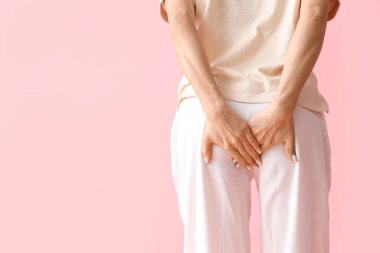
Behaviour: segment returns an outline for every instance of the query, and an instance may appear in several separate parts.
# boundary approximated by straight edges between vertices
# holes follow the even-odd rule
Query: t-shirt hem
[[[219,89],[224,99],[234,100],[234,101],[250,103],[262,103],[271,102],[276,93],[275,92],[262,94],[240,93],[233,92],[224,90],[223,89]],[[300,95],[296,104],[296,105],[315,111],[320,112],[324,112],[329,113],[329,107],[328,103],[321,98],[322,102],[309,99],[305,99]],[[192,87],[183,87],[179,93],[176,108],[178,111],[179,106],[183,99],[191,97],[197,97],[196,93]],[[315,98],[319,98],[318,96]]]

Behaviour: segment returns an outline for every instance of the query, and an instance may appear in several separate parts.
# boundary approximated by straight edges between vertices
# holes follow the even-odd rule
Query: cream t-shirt
[[[286,55],[291,38],[295,30],[297,21],[299,17],[299,11],[301,0],[203,0],[193,0],[196,16],[195,23],[201,42],[205,49],[216,84],[222,95],[226,99],[244,102],[255,103],[270,102],[275,94],[280,81]],[[312,70],[298,98],[297,105],[313,110],[329,112],[329,104],[319,91],[316,76]],[[178,86],[178,93],[177,110],[181,101],[187,97],[197,96],[187,77],[183,75]],[[165,4],[165,0],[159,0],[160,14],[163,19],[168,22]]]

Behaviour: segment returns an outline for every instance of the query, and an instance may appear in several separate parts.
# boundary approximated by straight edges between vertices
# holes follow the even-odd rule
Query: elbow
[[[196,30],[194,21],[190,15],[188,13],[184,12],[183,13],[179,12],[171,16],[170,21],[170,25],[173,36],[174,39],[181,38],[185,36],[189,36],[189,33],[195,32],[195,30]]]
[[[327,21],[328,15],[328,10],[326,8],[318,7],[309,10],[309,14],[311,19],[316,20],[322,22],[323,22]]]
[[[182,27],[190,24],[194,24],[194,21],[189,12],[185,10],[186,11],[182,11],[174,13],[170,18],[170,22],[173,27]]]
[[[308,20],[315,22],[323,23],[327,22],[328,16],[328,6],[324,6],[316,5],[317,6],[313,6],[305,7],[306,9],[301,10],[300,17],[302,17]]]
[[[301,14],[300,15],[300,19],[299,21],[305,25],[310,29],[314,30],[314,33],[323,36],[324,33],[327,26],[328,17],[328,13],[327,8],[317,7],[311,7],[306,10],[303,10]]]

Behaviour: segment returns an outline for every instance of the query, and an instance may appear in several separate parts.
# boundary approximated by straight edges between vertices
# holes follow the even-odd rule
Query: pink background
[[[182,230],[170,168],[169,132],[175,109],[177,87],[181,74],[173,49],[168,25],[159,17],[158,0],[144,1],[26,0],[1,1],[0,6],[0,253],[37,253],[160,252],[177,253],[182,251]],[[329,23],[326,40],[315,70],[318,77],[320,90],[329,102],[330,110],[327,116],[333,158],[331,199],[331,253],[380,253],[379,239],[380,213],[379,193],[380,189],[379,142],[379,104],[380,84],[378,80],[380,52],[379,16],[380,4],[376,0],[356,1],[343,1],[337,17]],[[256,190],[252,185],[253,197],[252,230],[252,252],[259,252],[259,216]]]

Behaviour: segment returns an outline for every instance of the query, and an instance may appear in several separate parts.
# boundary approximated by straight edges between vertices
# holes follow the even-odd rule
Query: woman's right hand
[[[206,124],[203,137],[202,153],[205,159],[206,163],[210,162],[212,158],[212,145],[215,144],[220,146],[226,150],[231,156],[233,160],[237,163],[237,167],[241,166],[242,167],[252,168],[261,164],[261,160],[260,156],[261,152],[260,146],[252,132],[248,123],[238,115],[229,107],[226,104],[215,116],[206,118]]]

